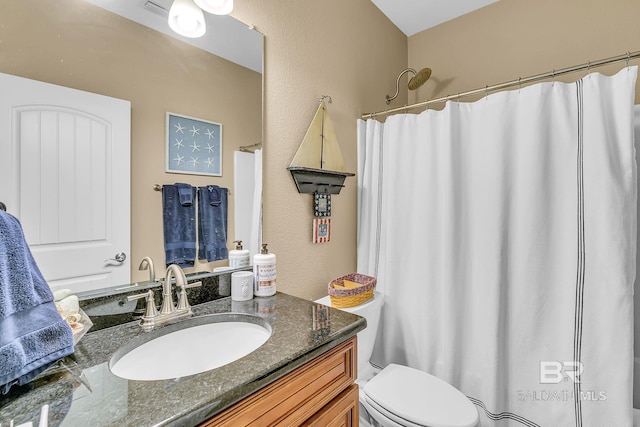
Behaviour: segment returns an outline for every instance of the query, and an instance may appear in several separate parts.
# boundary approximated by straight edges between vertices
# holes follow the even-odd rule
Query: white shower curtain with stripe
[[[457,387],[478,406],[482,426],[538,426],[631,427],[632,423],[633,293],[636,243],[636,169],[633,138],[633,104],[637,67],[627,67],[611,77],[593,73],[574,83],[550,82],[494,94],[473,103],[448,103],[443,110],[391,116],[383,124],[375,120],[358,121],[358,272],[378,276],[378,286],[385,296],[382,319],[373,359],[376,364],[401,363],[432,373]]]

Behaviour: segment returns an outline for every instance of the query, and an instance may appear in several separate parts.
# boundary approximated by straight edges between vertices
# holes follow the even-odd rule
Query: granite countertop
[[[176,379],[156,381],[135,381],[122,379],[111,373],[108,367],[109,358],[121,347],[136,337],[145,333],[136,321],[87,333],[76,346],[74,356],[64,364],[70,369],[60,368],[21,387],[13,387],[8,395],[0,397],[0,425],[7,426],[12,419],[16,426],[29,421],[38,426],[41,406],[49,404],[49,426],[194,426],[205,420],[352,336],[365,327],[365,319],[343,311],[327,308],[318,317],[317,310],[326,306],[281,293],[269,297],[257,297],[244,303],[225,298],[194,306],[194,316],[233,312],[260,316],[270,324],[273,333],[264,345],[243,358],[211,371]],[[328,321],[324,321],[324,314],[328,314]]]

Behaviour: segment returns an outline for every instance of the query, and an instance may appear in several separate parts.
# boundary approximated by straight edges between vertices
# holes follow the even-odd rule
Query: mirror
[[[143,257],[150,256],[155,262],[158,278],[164,276],[164,253],[161,192],[154,191],[154,186],[182,182],[197,186],[216,185],[229,189],[227,248],[232,249],[233,240],[248,240],[236,229],[235,214],[237,190],[234,178],[234,156],[243,147],[255,148],[262,140],[262,58],[263,38],[261,34],[228,16],[207,15],[208,33],[222,44],[210,49],[206,39],[190,40],[173,34],[166,23],[163,8],[169,9],[172,0],[60,0],[44,3],[39,0],[22,0],[0,3],[0,58],[0,72],[131,101],[131,180],[130,184],[131,212],[131,248],[122,267],[131,270],[131,283],[148,281],[148,272],[137,270]],[[222,124],[222,176],[187,175],[166,172],[166,116],[168,112]],[[210,263],[198,261],[187,273],[209,271],[228,264],[225,260]],[[232,45],[246,32],[251,42],[240,49]],[[148,28],[154,22],[166,25],[166,31]],[[135,9],[135,14],[125,19],[126,9]],[[60,264],[75,260],[59,259]],[[107,5],[117,13],[105,9]]]

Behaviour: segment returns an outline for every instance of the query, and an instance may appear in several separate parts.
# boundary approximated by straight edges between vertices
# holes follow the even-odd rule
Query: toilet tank
[[[358,338],[358,361],[359,373],[363,373],[368,363],[372,353],[376,337],[381,313],[381,309],[383,305],[383,294],[379,292],[374,292],[374,297],[367,302],[354,307],[344,308],[339,309],[364,317],[367,321],[367,325],[365,329],[357,334]],[[327,296],[315,301],[328,306],[332,306],[330,298],[331,297]]]

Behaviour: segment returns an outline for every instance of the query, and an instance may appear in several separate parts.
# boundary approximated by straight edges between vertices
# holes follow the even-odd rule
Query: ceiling
[[[498,0],[371,0],[404,34],[410,36],[437,25],[481,8],[497,1]]]

